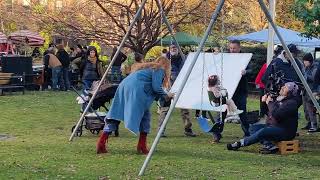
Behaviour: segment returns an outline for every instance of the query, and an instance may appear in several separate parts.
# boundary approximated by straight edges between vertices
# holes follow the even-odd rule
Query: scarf
[[[90,57],[89,55],[88,59],[92,64],[96,64],[97,58],[95,57]]]
[[[286,98],[286,96],[279,96],[275,99],[279,102]]]

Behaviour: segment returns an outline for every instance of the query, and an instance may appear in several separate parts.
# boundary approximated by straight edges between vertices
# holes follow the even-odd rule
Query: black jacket
[[[98,59],[96,63],[96,71],[99,77],[100,80],[104,74],[104,70],[105,71],[103,67],[102,62]],[[84,73],[85,67],[89,61],[88,58],[84,58],[86,59],[82,59],[79,70],[80,72],[80,78],[81,80]]]
[[[113,64],[113,66],[121,66],[123,62],[127,59],[127,56],[123,53],[120,51]],[[116,51],[113,51],[111,58],[111,61],[114,55],[115,55]]]
[[[302,104],[301,100],[298,96],[294,97],[293,96],[289,96],[280,101],[276,101],[268,103],[269,114],[269,118],[273,119],[274,122],[270,123],[273,127],[274,126],[283,128],[287,132],[289,136],[292,136],[292,138],[296,135],[298,124],[298,110],[301,104]]]
[[[246,69],[244,70],[246,70],[246,74],[242,76],[238,85],[233,96],[234,98],[238,98],[240,96],[247,96],[248,94],[248,74],[252,73],[252,70],[250,62],[249,63]],[[239,52],[242,53],[242,51]]]
[[[246,74],[242,76],[236,90],[235,91],[233,98],[234,97],[243,96],[247,96],[248,94],[248,73],[249,75],[252,71],[251,65],[249,64],[246,69]]]
[[[57,57],[61,63],[63,67],[68,68],[70,64],[69,54],[63,49],[62,50],[58,50],[58,52],[56,54]]]

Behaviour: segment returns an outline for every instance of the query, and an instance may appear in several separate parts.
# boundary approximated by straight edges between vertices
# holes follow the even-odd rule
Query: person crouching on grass
[[[292,140],[296,135],[298,124],[298,109],[301,104],[301,99],[297,96],[299,96],[299,87],[293,82],[288,82],[283,86],[282,86],[280,91],[279,96],[274,99],[269,95],[265,95],[262,97],[262,101],[266,102],[269,110],[269,113],[266,127],[262,128],[249,136],[239,140],[231,144],[227,144],[227,150],[236,150],[244,146],[248,146],[255,143],[259,142],[268,141],[277,141],[275,142]],[[275,153],[279,149],[273,149],[274,151],[269,153]]]
[[[133,72],[120,83],[115,95],[113,102],[105,120],[105,127],[97,143],[97,153],[107,153],[106,145],[107,145],[109,135],[116,129],[116,121],[124,121],[125,127],[135,134],[140,133],[137,149],[138,153],[144,154],[148,154],[149,151],[146,143],[147,135],[150,131],[150,123],[151,117],[150,108],[154,100],[164,97],[164,98],[169,99],[173,98],[174,94],[172,93],[166,93],[162,88],[170,88],[171,61],[164,57],[159,57],[155,62],[145,63],[141,63],[141,65],[137,66],[135,72]]]

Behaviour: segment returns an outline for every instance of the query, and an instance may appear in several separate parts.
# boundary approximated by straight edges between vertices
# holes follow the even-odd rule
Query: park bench
[[[0,95],[4,95],[4,92],[7,91],[11,92],[14,91],[22,91],[23,95],[25,92],[25,75],[15,75],[12,73],[0,73]]]

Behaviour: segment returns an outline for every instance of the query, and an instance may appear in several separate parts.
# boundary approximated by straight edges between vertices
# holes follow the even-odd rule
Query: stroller
[[[106,80],[102,84],[97,93],[90,107],[89,108],[89,113],[86,114],[82,123],[76,132],[75,135],[80,137],[81,136],[83,131],[83,127],[88,130],[93,134],[99,134],[100,131],[103,130],[105,124],[104,119],[106,117],[106,113],[110,110],[105,106],[108,101],[109,105],[114,96],[116,91],[119,84],[120,83],[112,83]],[[73,86],[72,88],[78,95],[78,100],[83,103],[83,106],[81,112],[84,110],[91,98],[93,93],[96,89],[99,83],[99,81],[95,81],[87,95],[88,96],[81,95]],[[102,107],[104,108],[106,112],[105,112],[97,112],[97,110]],[[115,132],[115,136],[119,136],[118,128]],[[73,132],[76,126],[75,124],[70,131]],[[120,122],[119,122],[118,126],[119,126]]]

